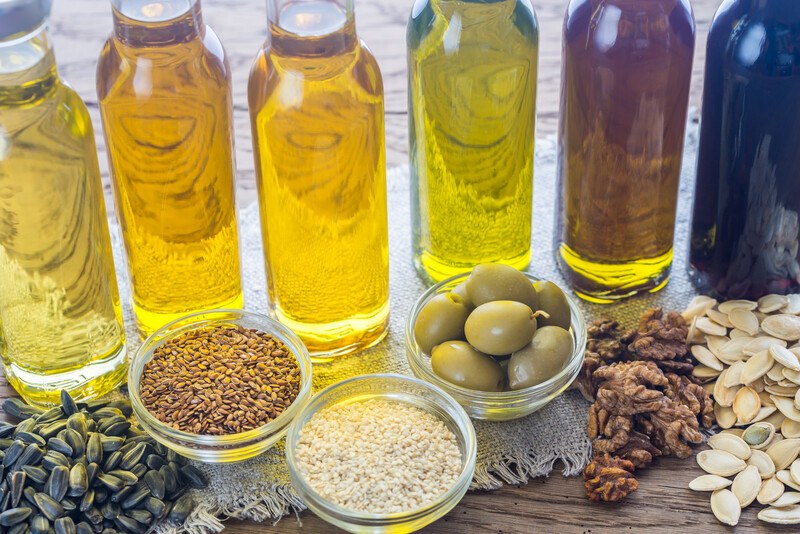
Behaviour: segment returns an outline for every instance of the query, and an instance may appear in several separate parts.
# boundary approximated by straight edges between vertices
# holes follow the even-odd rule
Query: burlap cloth
[[[503,485],[526,483],[530,478],[548,475],[558,461],[565,475],[577,475],[590,458],[591,447],[585,431],[587,404],[577,392],[570,390],[536,413],[520,420],[499,423],[474,421],[478,442],[477,467],[471,489],[496,489]],[[271,522],[306,508],[291,488],[282,443],[258,458],[236,464],[201,466],[211,481],[207,490],[197,492],[198,507],[181,529],[160,525],[158,532],[204,534],[223,530],[222,518],[231,517]],[[314,390],[318,391],[335,382],[354,375],[388,372],[410,374],[403,342],[404,322],[410,309],[425,287],[418,278],[412,265],[408,167],[399,167],[388,170],[388,185],[391,304],[391,319],[388,337],[379,346],[328,365],[314,366]],[[672,281],[659,294],[638,297],[613,306],[601,306],[581,303],[588,319],[609,313],[622,322],[632,326],[645,308],[654,305],[675,309],[684,307],[695,293],[686,275],[686,257],[696,154],[696,125],[689,123],[677,217],[675,257]],[[537,141],[536,150],[531,273],[566,287],[554,261],[552,244],[555,198],[556,144],[553,137]],[[240,212],[241,239],[246,309],[266,313],[267,302],[257,206],[251,204]],[[118,227],[111,223],[121,293],[127,302],[130,289],[123,264]],[[130,306],[125,311],[131,345],[138,343]]]

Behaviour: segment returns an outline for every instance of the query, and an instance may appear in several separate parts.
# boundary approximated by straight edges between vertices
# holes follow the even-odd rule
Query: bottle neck
[[[148,48],[173,45],[187,42],[198,38],[202,39],[205,33],[205,27],[202,17],[200,0],[111,0],[114,25],[114,38],[129,46]]]
[[[343,54],[354,50],[358,43],[355,26],[354,5],[353,0],[268,0],[269,44],[278,55],[309,57],[326,57]]]
[[[48,25],[44,24],[29,34],[12,40],[0,41],[0,107],[11,105],[20,105],[33,102],[49,93],[58,81],[55,62],[50,39],[47,30]]]

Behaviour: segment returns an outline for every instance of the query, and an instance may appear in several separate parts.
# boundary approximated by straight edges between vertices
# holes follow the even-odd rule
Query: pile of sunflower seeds
[[[78,534],[127,532],[137,534],[146,532],[159,520],[183,523],[195,506],[187,490],[207,486],[203,474],[183,458],[156,442],[139,427],[130,423],[131,407],[129,402],[100,400],[76,403],[67,392],[61,392],[62,405],[46,411],[28,405],[17,399],[6,399],[2,409],[10,416],[24,420],[16,425],[0,422],[0,530],[9,534]]]

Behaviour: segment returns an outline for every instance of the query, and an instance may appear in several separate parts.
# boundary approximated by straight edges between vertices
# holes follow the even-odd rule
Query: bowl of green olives
[[[574,301],[553,282],[545,281],[501,264],[480,264],[472,272],[454,276],[431,287],[419,298],[408,317],[405,330],[406,349],[409,364],[415,376],[437,385],[454,397],[474,419],[509,420],[523,417],[541,408],[569,387],[578,375],[582,366],[587,336],[583,314]]]

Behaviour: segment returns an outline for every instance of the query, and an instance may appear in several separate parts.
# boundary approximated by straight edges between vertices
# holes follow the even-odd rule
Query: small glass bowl
[[[293,423],[287,435],[286,455],[293,487],[311,511],[329,523],[352,533],[379,533],[383,532],[402,533],[418,530],[442,517],[458,504],[470,486],[474,474],[476,459],[476,435],[469,417],[462,407],[450,396],[434,385],[412,377],[393,374],[376,374],[351,378],[332,385],[316,395]],[[429,412],[441,420],[456,435],[462,458],[462,469],[458,479],[448,491],[427,506],[406,512],[389,514],[370,514],[346,509],[325,499],[309,486],[303,477],[296,462],[295,454],[302,427],[318,412],[339,403],[363,402],[371,399],[392,400],[409,404]]]
[[[304,344],[293,332],[276,321],[264,315],[240,310],[212,310],[192,314],[167,324],[148,337],[139,348],[131,360],[128,373],[129,394],[133,410],[141,425],[154,439],[183,456],[209,463],[225,463],[245,460],[266,451],[285,435],[292,421],[310,401],[312,390],[312,369],[310,357]],[[151,360],[155,350],[169,340],[173,339],[190,330],[215,326],[240,326],[261,331],[271,335],[285,344],[297,360],[301,373],[301,383],[298,396],[286,410],[274,420],[258,428],[244,432],[222,436],[196,434],[174,429],[160,421],[145,408],[140,397],[140,380],[145,364]]]
[[[564,369],[547,381],[522,390],[498,392],[485,392],[466,388],[447,382],[434,373],[431,366],[431,358],[420,350],[414,336],[414,326],[420,311],[427,302],[438,294],[449,292],[468,278],[469,273],[464,273],[445,280],[431,287],[420,297],[410,313],[406,323],[405,332],[407,359],[414,374],[418,377],[437,385],[456,399],[474,419],[501,421],[517,419],[537,411],[568,388],[577,377],[582,366],[587,338],[586,326],[583,314],[572,298],[565,292],[571,313],[571,321],[570,332],[573,336],[574,350]],[[540,280],[536,277],[523,273],[534,283]]]

